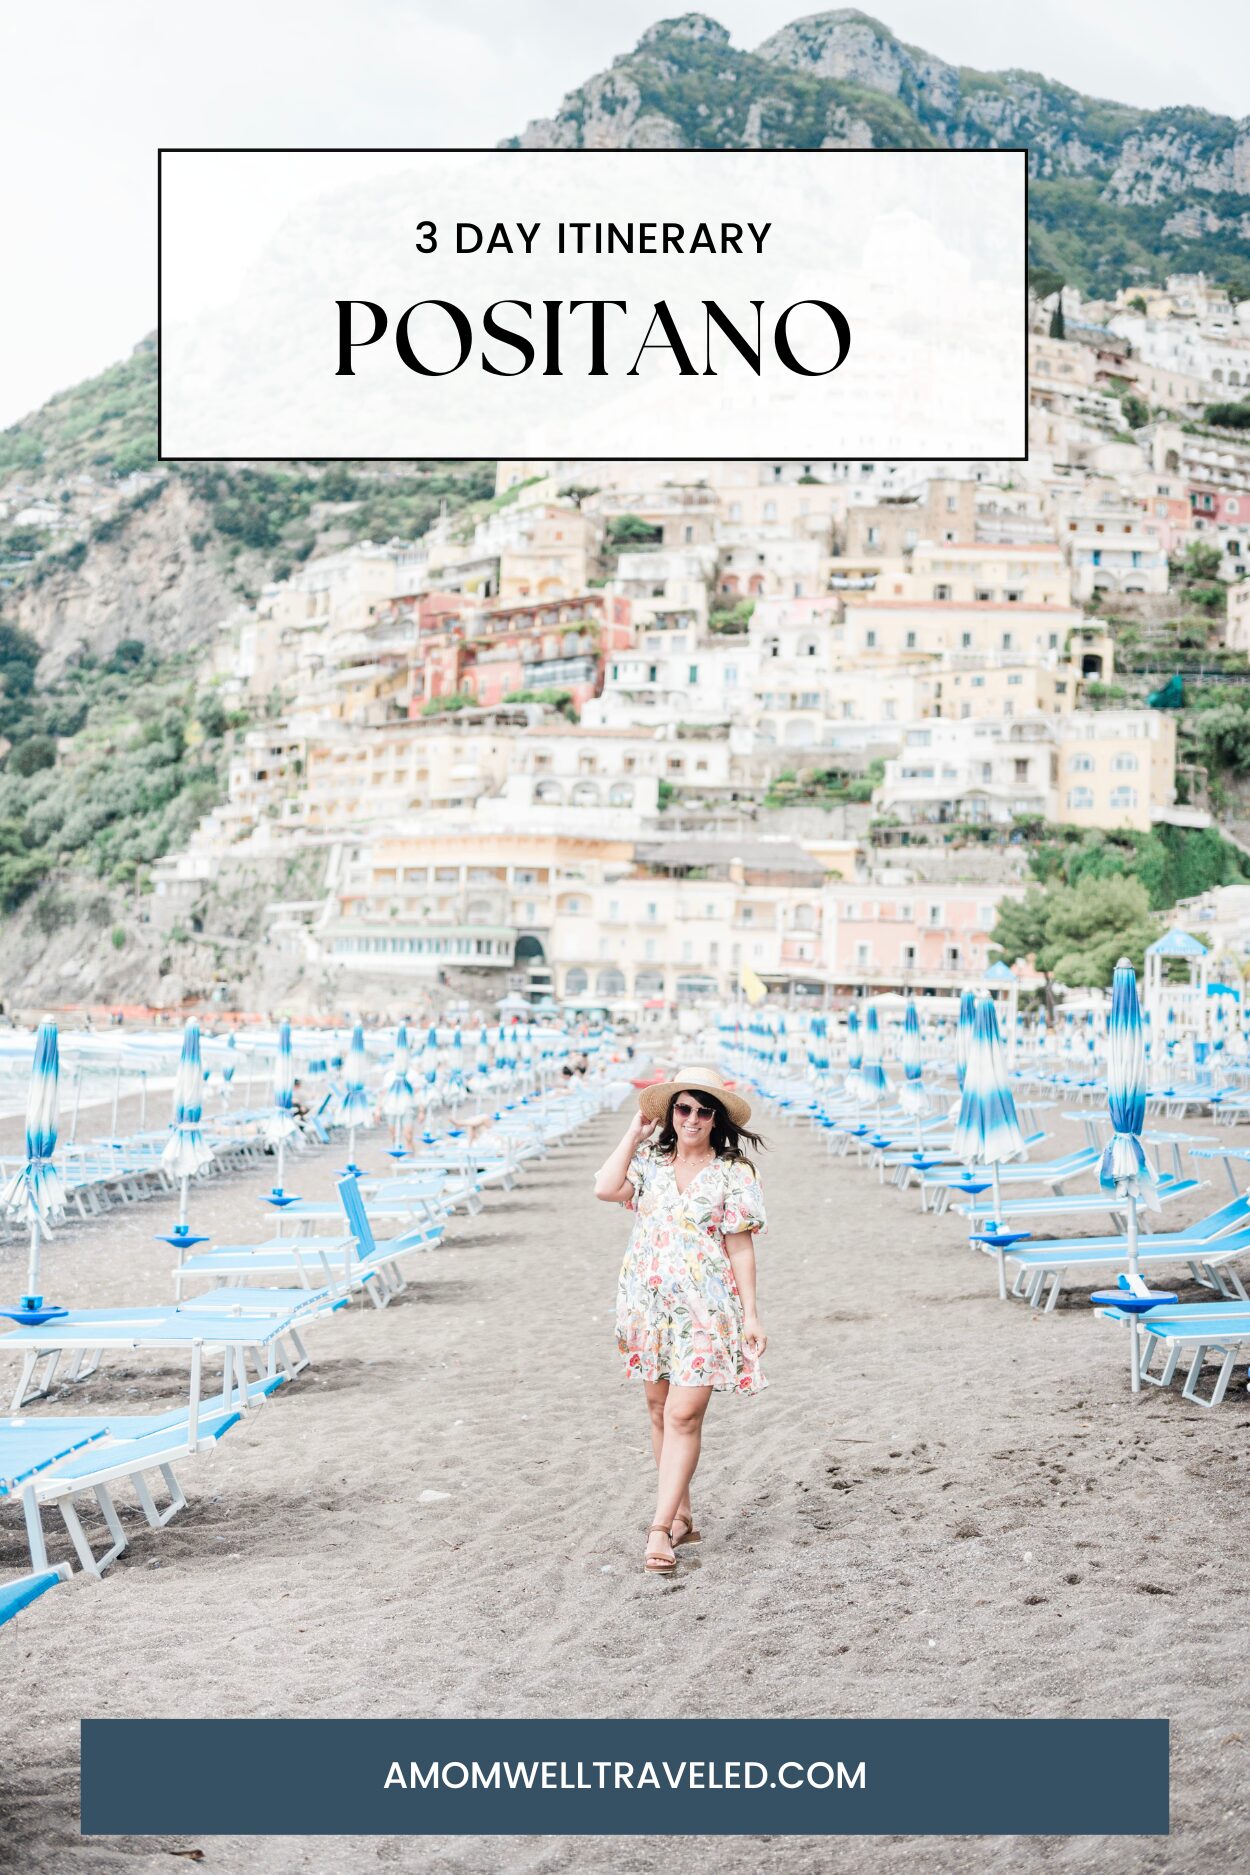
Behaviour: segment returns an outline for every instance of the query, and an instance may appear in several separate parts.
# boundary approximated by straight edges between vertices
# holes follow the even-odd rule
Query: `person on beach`
[[[618,1145],[595,1176],[595,1197],[625,1205],[637,1215],[620,1274],[616,1321],[617,1344],[629,1375],[643,1379],[658,1477],[655,1517],[649,1531],[644,1568],[650,1573],[671,1573],[678,1547],[700,1539],[690,1512],[690,1484],[700,1456],[703,1419],[714,1390],[752,1396],[767,1384],[759,1364],[768,1342],[757,1312],[754,1234],[765,1227],[764,1203],[755,1167],[742,1150],[742,1142],[759,1149],[764,1141],[746,1129],[751,1107],[710,1065],[679,1067],[672,1079],[641,1089],[638,1110]]]

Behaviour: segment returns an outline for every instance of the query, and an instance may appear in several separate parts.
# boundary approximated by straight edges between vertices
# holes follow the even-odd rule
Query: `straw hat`
[[[730,1090],[718,1069],[710,1064],[693,1063],[678,1068],[672,1079],[644,1088],[639,1095],[639,1109],[650,1119],[663,1123],[672,1096],[682,1090],[706,1093],[715,1097],[725,1109],[736,1126],[741,1127],[749,1120],[751,1111],[749,1104],[741,1095]]]

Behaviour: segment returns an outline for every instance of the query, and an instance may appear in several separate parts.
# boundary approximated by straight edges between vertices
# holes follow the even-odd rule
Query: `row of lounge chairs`
[[[1160,1211],[1201,1189],[1202,1181],[1186,1173],[1182,1156],[1222,1164],[1231,1189],[1231,1199],[1183,1228],[1158,1227],[1154,1213],[1138,1208],[1137,1265],[1146,1272],[1182,1266],[1196,1285],[1211,1292],[1211,1300],[1165,1303],[1140,1311],[1149,1294],[1142,1282],[1135,1297],[1130,1279],[1125,1200],[1098,1187],[1097,1174],[1109,1122],[1100,1114],[1078,1110],[1063,1116],[1082,1125],[1086,1143],[1049,1159],[1027,1159],[998,1167],[998,1199],[991,1194],[989,1173],[950,1162],[950,1120],[945,1112],[918,1119],[890,1106],[876,1112],[852,1101],[803,1099],[795,1083],[773,1082],[761,1087],[788,1119],[821,1128],[835,1140],[834,1151],[855,1144],[898,1189],[918,1188],[922,1209],[941,1212],[952,1206],[968,1220],[970,1246],[1006,1267],[1008,1296],[1049,1314],[1074,1283],[1118,1282],[1121,1299],[1097,1308],[1101,1318],[1122,1323],[1136,1322],[1146,1341],[1141,1379],[1166,1388],[1183,1375],[1182,1398],[1209,1408],[1223,1400],[1237,1366],[1250,1362],[1250,1194],[1239,1187],[1237,1173],[1250,1164],[1250,1148],[1219,1146],[1189,1133],[1147,1129],[1145,1143],[1171,1155],[1171,1169],[1160,1171],[1157,1192]],[[1154,1110],[1177,1114],[1229,1105],[1244,1114],[1250,1099],[1240,1088],[1223,1090],[1207,1085],[1161,1091]],[[1114,1228],[1106,1235],[1036,1238],[1032,1227],[1105,1214]],[[1018,1077],[1027,1085],[1062,1088],[1071,1100],[1075,1077],[1035,1072]],[[1025,1145],[1034,1149],[1045,1136],[1033,1130]]]
[[[345,1174],[332,1201],[297,1201],[281,1210],[281,1228],[258,1243],[217,1246],[179,1259],[173,1305],[77,1311],[0,1336],[0,1348],[21,1358],[9,1419],[0,1421],[0,1500],[21,1507],[32,1572],[0,1594],[0,1615],[16,1612],[67,1572],[70,1565],[50,1562],[43,1515],[58,1514],[81,1569],[98,1576],[123,1553],[127,1539],[113,1499],[118,1485],[131,1490],[149,1526],[158,1530],[186,1503],[175,1469],[185,1458],[208,1450],[310,1365],[309,1334],[363,1297],[384,1308],[404,1288],[407,1261],[439,1245],[452,1212],[479,1210],[486,1189],[510,1191],[532,1161],[567,1140],[570,1130],[622,1095],[620,1084],[591,1082],[566,1093],[520,1103],[493,1122],[490,1146],[480,1151],[451,1136],[414,1155],[413,1170],[369,1181]],[[20,1409],[95,1373],[110,1352],[183,1354],[190,1363],[185,1405],[157,1413],[29,1414]],[[82,1517],[87,1509],[102,1528],[92,1541]],[[220,1365],[220,1386],[205,1380]],[[333,1228],[308,1234],[308,1224]]]

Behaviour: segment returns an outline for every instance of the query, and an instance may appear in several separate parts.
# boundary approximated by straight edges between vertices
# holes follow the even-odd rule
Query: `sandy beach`
[[[0,1855],[25,1871],[167,1871],[188,1848],[228,1875],[401,1867],[451,1874],[754,1869],[766,1871],[1202,1871],[1231,1866],[1249,1838],[1247,1672],[1236,1585],[1248,1496],[1242,1435],[1250,1418],[1241,1378],[1213,1415],[1152,1389],[1130,1398],[1124,1340],[1077,1298],[1046,1317],[997,1301],[992,1265],[967,1249],[962,1220],[921,1218],[917,1202],[763,1111],[770,1229],[758,1245],[770,1388],[757,1400],[714,1399],[693,1498],[704,1540],[666,1581],[640,1569],[654,1481],[641,1389],[623,1377],[612,1334],[615,1281],[630,1219],[591,1197],[592,1174],[624,1126],[625,1110],[598,1118],[475,1218],[458,1218],[386,1312],[363,1305],[310,1331],[313,1367],[211,1455],[181,1468],[188,1509],[158,1533],[126,1508],[131,1547],[101,1582],[79,1576],[0,1631],[4,1696]],[[1173,1726],[1171,1839],[649,1838],[80,1839],[77,1814],[78,1718],[82,1716],[1169,1716]],[[60,1231],[45,1250],[44,1292],[71,1306],[170,1298],[170,1250],[152,1238],[174,1215],[158,1200]],[[186,1374],[112,1357],[98,1376],[52,1403],[63,1412],[178,1399]],[[262,1171],[193,1191],[192,1222],[224,1242],[263,1235]],[[294,1161],[287,1183],[306,1196],[330,1196],[343,1145]],[[0,1517],[0,1571],[27,1566],[19,1518]],[[1184,1222],[1222,1200],[1223,1172],[1208,1166],[1209,1187],[1167,1221]],[[25,1262],[12,1244],[0,1264],[5,1294],[21,1289]],[[380,1165],[376,1135],[358,1157]]]

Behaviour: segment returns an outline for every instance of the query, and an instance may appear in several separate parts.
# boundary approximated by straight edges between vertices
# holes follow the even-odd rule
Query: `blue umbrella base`
[[[1127,1314],[1143,1314],[1160,1305],[1178,1303],[1178,1294],[1166,1292],[1154,1292],[1148,1297],[1137,1296],[1121,1289],[1094,1291],[1089,1298],[1093,1306],[1114,1307]]]
[[[274,1188],[271,1192],[263,1195],[263,1200],[276,1208],[283,1208],[299,1201],[298,1195],[285,1192],[280,1188]]]
[[[48,1321],[61,1319],[67,1316],[69,1310],[57,1305],[49,1305],[32,1309],[19,1308],[0,1308],[0,1317],[6,1317],[19,1325],[30,1326],[38,1326]]]
[[[188,1229],[175,1228],[167,1234],[155,1233],[155,1240],[165,1242],[175,1249],[185,1249],[210,1241],[207,1235],[193,1233]]]
[[[987,1230],[983,1232],[973,1234],[972,1241],[984,1243],[996,1249],[1006,1249],[1015,1243],[1031,1238],[1032,1233],[1027,1231],[1016,1232]]]

